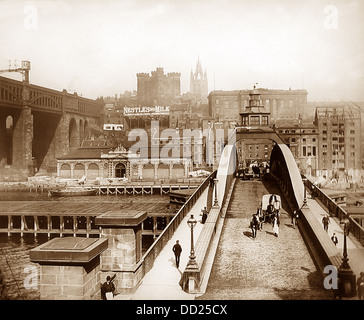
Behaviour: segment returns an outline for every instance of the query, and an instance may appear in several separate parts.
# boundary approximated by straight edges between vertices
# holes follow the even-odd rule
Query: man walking
[[[336,246],[338,242],[338,239],[335,233],[334,232],[331,238],[331,239],[335,245]]]
[[[174,252],[176,264],[177,269],[179,268],[180,256],[180,255],[182,251],[182,249],[179,243],[179,240],[176,240],[176,242],[172,249],[173,253]]]
[[[327,215],[323,217],[322,221],[324,228],[325,231],[328,232],[328,226],[330,222],[329,217],[328,215]]]

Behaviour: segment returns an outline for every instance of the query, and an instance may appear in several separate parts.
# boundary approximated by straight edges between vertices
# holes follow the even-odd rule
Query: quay
[[[142,235],[145,239],[150,238],[150,242],[160,234],[178,209],[178,206],[171,204],[168,196],[158,194],[140,195],[135,193],[135,196],[119,196],[114,198],[106,197],[101,195],[97,196],[66,198],[36,201],[1,201],[0,212],[0,232],[9,236],[13,234],[34,234],[35,238],[38,234],[46,234],[48,238],[56,236],[64,237],[67,236],[100,237],[100,229],[95,223],[95,218],[106,213],[116,213],[122,210],[135,210],[146,211],[148,216],[142,225]]]
[[[121,195],[156,194],[163,195],[168,194],[172,191],[177,190],[195,189],[204,181],[201,179],[179,179],[183,181],[159,183],[145,181],[143,182],[132,182],[103,184],[101,185],[91,182],[85,184],[81,187],[76,181],[58,182],[51,181],[51,182],[42,181],[36,182],[13,183],[7,182],[0,183],[0,192],[7,192],[28,191],[31,193],[47,193],[50,189],[59,187],[76,188],[81,188],[84,186],[90,187],[97,190],[97,194],[102,195]]]

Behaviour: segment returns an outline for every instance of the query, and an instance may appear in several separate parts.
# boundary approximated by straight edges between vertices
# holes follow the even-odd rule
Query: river
[[[26,234],[22,237],[18,234],[13,234],[9,238],[7,234],[0,234],[0,268],[4,274],[6,286],[8,290],[8,297],[12,300],[36,300],[40,298],[39,283],[39,265],[31,262],[29,258],[29,250],[49,240],[46,234],[38,234],[36,239],[33,234]],[[142,210],[158,212],[166,212],[176,209],[169,206],[169,195],[163,195],[100,195],[89,197],[73,197],[63,198],[49,197],[47,193],[15,192],[0,192],[0,203],[6,201],[53,201],[76,202],[88,202],[90,205],[102,202],[109,202],[122,204],[124,208],[133,207]]]

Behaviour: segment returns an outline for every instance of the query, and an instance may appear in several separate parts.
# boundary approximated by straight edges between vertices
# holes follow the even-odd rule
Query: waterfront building
[[[85,178],[92,181],[111,181],[115,179],[122,181],[142,181],[169,182],[179,179],[185,179],[189,177],[189,172],[193,170],[193,159],[198,156],[195,150],[200,150],[203,148],[197,146],[192,149],[194,153],[189,157],[183,157],[183,149],[179,150],[178,154],[167,155],[164,158],[162,150],[168,143],[174,143],[170,140],[158,145],[154,144],[159,150],[158,157],[152,157],[152,149],[150,145],[147,150],[139,150],[139,152],[133,154],[131,150],[127,150],[121,145],[114,147],[107,145],[106,141],[84,141],[83,145],[78,150],[57,158],[57,177],[64,179],[80,179]]]

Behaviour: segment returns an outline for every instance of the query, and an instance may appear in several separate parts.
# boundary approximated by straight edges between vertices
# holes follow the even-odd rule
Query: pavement
[[[356,278],[359,278],[360,272],[364,272],[364,248],[358,240],[353,236],[349,234],[347,238],[347,252],[349,261],[348,262],[351,268],[356,275]],[[342,256],[343,251],[344,237],[343,229],[339,222],[339,219],[335,217],[330,217],[330,222],[328,228],[327,236],[330,238],[335,232],[338,239],[338,243],[336,246],[338,251]],[[318,221],[322,224],[322,218],[326,215],[328,215],[328,210],[316,200],[309,198],[308,197],[307,202],[308,206],[314,214]]]
[[[133,295],[116,295],[113,300],[191,300],[195,299],[195,294],[189,294],[183,291],[179,283],[181,279],[183,271],[188,263],[191,243],[191,231],[187,223],[187,221],[192,213],[197,221],[201,220],[200,214],[202,209],[207,205],[208,192],[209,188],[206,189],[195,203],[189,214],[186,215],[173,235],[159,254],[156,259],[152,268],[144,277],[141,284]],[[179,240],[182,250],[179,268],[176,267],[174,253],[173,255],[172,248],[176,241]],[[203,226],[199,221],[194,229],[194,244],[196,242]]]

